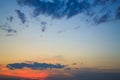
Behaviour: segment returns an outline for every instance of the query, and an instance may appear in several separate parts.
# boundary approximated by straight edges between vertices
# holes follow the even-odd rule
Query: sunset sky
[[[113,80],[120,80],[120,65],[120,0],[0,0],[0,80],[58,80]]]

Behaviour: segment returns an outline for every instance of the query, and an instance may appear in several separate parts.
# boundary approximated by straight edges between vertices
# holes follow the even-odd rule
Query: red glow
[[[9,69],[4,67],[4,68],[1,69],[0,72],[1,75],[5,75],[9,76],[20,77],[24,78],[37,79],[35,78],[44,80],[49,76],[49,72],[45,70],[32,70],[27,68],[19,70],[20,69],[13,70],[9,70]]]

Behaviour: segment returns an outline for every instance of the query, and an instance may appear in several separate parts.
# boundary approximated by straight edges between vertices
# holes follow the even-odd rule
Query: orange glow
[[[49,77],[59,75],[63,75],[69,77],[71,76],[71,72],[67,71],[66,71],[63,69],[58,69],[60,70],[56,69],[52,69],[38,70],[34,70],[27,68],[20,69],[16,69],[12,70],[8,68],[5,66],[1,66],[0,69],[0,75],[9,76],[13,77],[17,77],[31,79],[35,79],[39,80],[39,79],[41,80],[45,80]]]
[[[5,67],[2,67],[0,70],[0,75],[4,75],[17,77],[28,78],[33,79],[37,79],[35,78],[40,79],[46,80],[45,79],[49,76],[49,72],[45,70],[32,70],[27,68],[21,69],[11,70]]]

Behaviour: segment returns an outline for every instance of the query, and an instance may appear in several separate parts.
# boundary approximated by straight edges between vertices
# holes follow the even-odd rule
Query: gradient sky
[[[1,75],[7,75],[11,76],[24,77],[19,75],[23,73],[19,69],[14,71],[13,71],[8,68],[5,65],[24,62],[25,63],[35,63],[33,62],[44,63],[56,64],[58,63],[62,65],[68,65],[64,67],[68,69],[74,68],[73,69],[79,68],[97,69],[104,70],[102,69],[119,70],[120,68],[120,1],[118,0],[8,0],[10,1],[4,0],[0,0],[0,65]],[[29,69],[30,68],[26,68],[22,70],[24,71],[29,71],[24,73],[28,74],[30,71],[33,76],[37,74],[37,70]],[[44,71],[39,71],[44,74],[45,72],[45,76],[57,74],[53,70],[53,74],[49,74],[51,72],[46,70]],[[59,71],[64,72],[66,76],[71,76],[66,74],[63,69]],[[13,75],[13,72],[17,72],[19,76],[15,75]],[[46,74],[46,71],[47,71],[48,74]],[[6,73],[4,71],[5,69]],[[29,76],[25,75],[27,76],[25,78]],[[39,6],[42,5],[44,6]],[[77,6],[80,5],[82,6]]]

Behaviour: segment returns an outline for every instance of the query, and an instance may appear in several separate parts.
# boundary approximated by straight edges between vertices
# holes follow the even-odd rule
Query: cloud
[[[107,21],[109,17],[109,15],[107,14],[102,15],[100,18],[94,18],[94,21],[98,24],[105,22],[107,22]]]
[[[99,5],[103,5],[107,4],[110,0],[94,0],[94,4],[93,2],[94,6]]]
[[[35,62],[31,64],[29,63],[17,63],[9,64],[6,66],[10,69],[22,69],[26,67],[26,68],[30,68],[34,70],[40,70],[49,69],[47,68],[51,69],[56,68],[56,69],[60,69],[65,67],[65,65],[57,64],[53,64],[41,63]]]
[[[10,17],[7,17],[7,20],[11,22],[13,21],[13,17],[12,16],[8,16]]]
[[[34,8],[33,13],[33,14],[35,17],[41,14],[48,15],[46,16],[51,16],[53,18],[61,18],[65,16],[67,16],[67,18],[69,18],[79,13],[80,13],[89,8],[90,5],[89,4],[86,0],[79,2],[76,0],[70,0],[66,1],[62,0],[53,0],[53,2],[48,1],[50,0],[43,1],[45,0],[17,0],[17,3],[21,6],[27,6],[32,7]]]
[[[116,11],[116,18],[119,19],[120,19],[120,6],[119,6]]]
[[[19,10],[15,10],[16,14],[17,12],[18,17],[24,25],[25,21],[26,23],[26,17],[24,13],[23,13]]]
[[[18,4],[18,5],[23,6],[29,6],[27,7],[32,8],[32,11],[33,17],[36,17],[40,15],[50,16],[54,19],[55,17],[55,19],[59,19],[65,17],[68,19],[69,19],[81,13],[82,13],[88,17],[90,23],[92,20],[93,22],[98,24],[113,20],[116,20],[115,16],[116,18],[117,16],[117,19],[120,19],[119,16],[120,18],[120,13],[119,6],[120,4],[117,3],[120,3],[120,1],[118,0],[16,0]],[[115,5],[116,6],[111,6],[111,5]],[[43,27],[43,31],[44,33],[44,29]],[[114,11],[115,10],[117,11]],[[116,13],[116,16],[115,15]]]
[[[42,21],[41,24],[41,31],[44,32],[45,32],[46,28],[46,24],[48,24],[44,21]]]
[[[11,28],[12,29],[6,29],[8,33],[12,33],[10,32],[16,33],[17,31]]]
[[[5,31],[9,33],[17,33],[17,30],[14,29],[7,23],[3,25],[0,25],[0,29]]]

